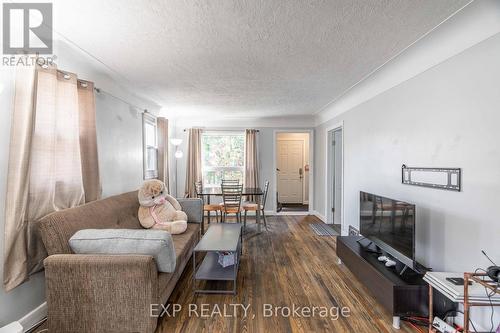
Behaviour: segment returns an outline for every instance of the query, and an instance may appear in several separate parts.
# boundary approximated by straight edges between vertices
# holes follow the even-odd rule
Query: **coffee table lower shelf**
[[[224,281],[233,281],[233,289],[229,290],[195,289],[194,293],[211,293],[232,294],[236,294],[237,275],[239,266],[239,253],[236,253],[237,259],[235,264],[227,267],[222,267],[218,262],[218,252],[206,252],[205,257],[199,267],[196,270],[196,263],[195,266],[194,283],[199,280]],[[196,251],[193,255],[194,262],[196,262]]]
[[[237,277],[240,260],[242,253],[242,225],[238,223],[217,223],[209,227],[207,231],[194,249],[193,254],[193,289],[195,293],[228,294],[236,294]],[[197,289],[197,280],[216,281],[233,281],[233,287],[231,290],[223,289]],[[233,253],[235,257],[234,265],[223,267],[218,263],[219,252],[226,252]],[[204,251],[205,256],[199,267],[197,267],[196,254]]]

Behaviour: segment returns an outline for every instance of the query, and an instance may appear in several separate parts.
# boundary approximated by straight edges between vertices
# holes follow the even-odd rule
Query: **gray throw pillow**
[[[77,232],[69,239],[69,244],[74,253],[79,254],[132,254],[149,255],[153,256],[157,264],[159,272],[173,273],[175,269],[176,263],[176,257],[172,237],[167,231],[159,230],[125,229],[85,229]]]

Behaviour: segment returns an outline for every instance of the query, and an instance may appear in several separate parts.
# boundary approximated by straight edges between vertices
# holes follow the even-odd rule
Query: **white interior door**
[[[298,203],[302,204],[303,200],[303,183],[304,165],[303,161],[304,157],[304,148],[302,140],[279,140],[277,143],[277,161],[278,187],[279,201],[282,203]]]
[[[342,203],[343,181],[342,176],[343,160],[342,128],[330,130],[327,134],[327,167],[326,165],[327,172],[326,197],[327,195],[326,208],[326,213],[327,223],[340,224],[342,223]]]
[[[341,224],[341,215],[342,183],[342,130],[338,130],[333,133],[333,156],[334,160],[333,167],[333,179],[334,177],[333,195],[334,201],[332,207],[334,207],[333,212],[333,224]]]

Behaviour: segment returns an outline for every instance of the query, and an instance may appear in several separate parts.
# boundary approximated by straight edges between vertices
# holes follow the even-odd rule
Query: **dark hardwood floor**
[[[255,223],[250,223],[244,238],[244,251],[238,277],[238,295],[194,295],[192,291],[192,263],[188,265],[169,301],[170,304],[179,304],[183,309],[173,317],[164,316],[159,322],[157,333],[176,332],[350,332],[414,332],[409,326],[403,323],[400,331],[391,328],[392,318],[367,292],[344,265],[338,265],[335,253],[336,237],[316,236],[307,224],[320,222],[317,218],[310,216],[277,216],[268,218],[269,231],[256,234]],[[294,304],[301,307],[346,307],[350,309],[350,317],[322,317],[318,314],[313,318],[280,315],[266,317],[263,310],[266,303],[278,307],[290,307]],[[225,318],[219,315],[202,317],[201,307],[206,306],[210,314],[218,306],[222,312],[225,304],[228,311]],[[242,304],[249,307],[246,318],[240,307],[234,317],[230,304]]]

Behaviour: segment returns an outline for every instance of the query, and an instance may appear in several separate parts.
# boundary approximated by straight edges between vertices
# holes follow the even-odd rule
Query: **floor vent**
[[[311,228],[317,235],[322,236],[337,236],[340,234],[331,227],[323,223],[315,223],[309,225]]]

